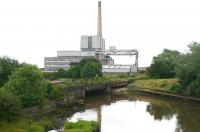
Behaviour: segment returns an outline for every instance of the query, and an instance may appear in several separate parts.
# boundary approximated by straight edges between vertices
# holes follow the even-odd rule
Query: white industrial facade
[[[79,56],[84,57],[94,57],[95,56],[95,52],[93,51],[83,51],[85,52],[81,51],[57,51],[57,56],[59,57],[63,57],[67,56],[70,57],[81,57]]]
[[[101,7],[101,3],[99,0],[98,5],[98,20],[97,31],[97,35],[90,36],[86,35],[81,36],[80,47],[81,51],[57,51],[57,56],[55,57],[45,57],[44,60],[44,71],[47,72],[53,72],[58,70],[59,68],[68,69],[71,65],[79,63],[82,59],[87,58],[92,58],[90,57],[96,58],[101,62],[102,66],[102,72],[105,73],[130,73],[132,74],[137,72],[138,70],[138,51],[133,49],[131,50],[118,50],[114,47],[112,47],[108,50],[105,49],[105,40],[102,36],[102,32]],[[130,56],[135,55],[136,57],[135,62],[131,65],[114,65],[114,60],[110,57],[113,55],[123,55]]]

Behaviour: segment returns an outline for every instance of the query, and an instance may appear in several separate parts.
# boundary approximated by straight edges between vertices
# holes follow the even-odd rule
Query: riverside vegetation
[[[147,70],[146,73],[140,74],[135,78],[135,87],[141,89],[146,89],[156,91],[166,92],[183,95],[188,96],[196,97],[199,98],[200,96],[200,43],[194,42],[187,47],[189,47],[189,51],[185,53],[181,53],[179,52],[174,50],[164,49],[162,53],[157,56],[153,58],[153,62]]]
[[[112,81],[116,81],[130,78],[126,75],[107,77],[109,76],[103,76],[101,72],[102,68],[100,62],[93,58],[83,59],[79,64],[74,66],[68,70],[60,69],[56,72],[52,73],[44,73],[34,65],[26,64],[24,63],[20,64],[17,60],[11,59],[7,57],[0,57],[0,131],[35,131],[42,132],[48,129],[52,122],[48,118],[37,120],[33,119],[23,112],[23,109],[34,106],[42,106],[47,103],[53,101],[58,100],[62,100],[68,94],[64,92],[64,87],[70,87],[80,85],[89,85],[93,84],[104,83]],[[52,84],[51,81],[53,80],[58,80],[64,82],[59,84]]]

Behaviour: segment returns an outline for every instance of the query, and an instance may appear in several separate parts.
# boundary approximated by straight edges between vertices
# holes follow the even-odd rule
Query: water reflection
[[[152,102],[151,102],[147,105],[146,110],[148,113],[149,111],[149,114],[153,116],[155,120],[162,120],[163,118],[166,119],[170,120],[175,114],[176,112],[175,106],[173,106],[166,102],[158,101],[154,101]]]
[[[90,121],[92,120],[97,121],[97,110],[95,109],[88,109],[83,112],[78,112],[73,115],[73,117],[68,119],[68,120],[72,122],[76,122],[81,119],[82,119]]]
[[[77,121],[78,119],[91,120],[95,120],[101,122],[101,132],[144,132],[148,131],[157,132],[199,132],[200,128],[200,107],[195,105],[186,104],[182,102],[175,102],[171,100],[160,99],[156,98],[151,98],[143,96],[128,95],[103,95],[105,96],[92,97],[87,99],[87,105],[90,107],[83,112],[79,112],[73,115],[69,120],[73,121]]]

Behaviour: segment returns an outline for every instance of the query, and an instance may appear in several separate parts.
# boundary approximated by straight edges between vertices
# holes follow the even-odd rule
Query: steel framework
[[[115,55],[119,56],[117,55],[122,56],[135,56],[135,62],[133,62],[132,66],[131,64],[130,74],[133,74],[133,72],[132,68],[135,66],[137,70],[138,73],[138,51],[135,49],[117,49],[113,48],[115,49],[103,50],[98,50],[95,52],[96,56],[96,58],[99,58],[100,55],[109,56]]]

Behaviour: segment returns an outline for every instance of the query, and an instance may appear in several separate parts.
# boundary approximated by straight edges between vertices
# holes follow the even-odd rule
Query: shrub
[[[1,90],[0,88],[0,120],[9,121],[16,119],[20,114],[21,104],[21,103],[18,97],[17,97],[7,90],[6,91],[3,87]]]
[[[0,86],[1,86],[8,81],[9,78],[8,78],[14,70],[20,66],[18,62],[19,61],[13,60],[15,59],[11,59],[8,57],[0,57]]]
[[[150,77],[159,78],[170,78],[175,77],[176,73],[175,68],[177,65],[177,61],[180,57],[181,56],[179,52],[175,50],[164,49],[162,53],[157,56],[153,58],[153,62],[149,68],[147,69],[147,73]]]
[[[179,77],[180,86],[177,90],[187,95],[199,96],[200,98],[200,43],[196,43],[196,42],[189,45],[190,51],[182,56],[182,57],[179,62],[179,64],[176,69],[177,75],[178,79]]]
[[[80,78],[80,67],[78,65],[70,67],[68,71],[67,72],[68,77],[73,78]]]
[[[27,107],[40,104],[43,102],[45,94],[46,94],[46,83],[43,77],[42,73],[37,67],[30,65],[24,65],[16,70],[10,77],[10,78],[8,82],[5,86],[5,88],[10,90],[11,92],[19,97],[22,102],[22,106],[25,107]]]
[[[43,75],[45,79],[51,80],[55,80],[57,78],[56,73],[57,72],[43,72]]]
[[[91,78],[97,76],[95,75],[101,76],[101,72],[102,68],[100,63],[94,62],[91,61],[91,62],[86,63],[81,69],[80,73],[81,77],[86,78]]]
[[[47,98],[51,100],[55,100],[58,99],[63,98],[65,94],[63,86],[62,86],[58,84],[55,85],[49,84],[47,86]]]

